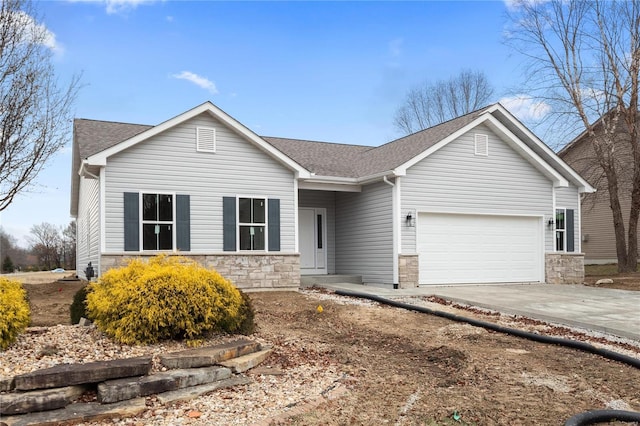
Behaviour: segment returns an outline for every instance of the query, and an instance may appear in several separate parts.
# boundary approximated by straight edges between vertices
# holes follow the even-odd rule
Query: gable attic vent
[[[215,128],[197,127],[197,139],[196,150],[199,152],[203,152],[216,153],[216,132]]]
[[[488,135],[484,134],[474,134],[475,148],[475,155],[486,156],[488,156]]]

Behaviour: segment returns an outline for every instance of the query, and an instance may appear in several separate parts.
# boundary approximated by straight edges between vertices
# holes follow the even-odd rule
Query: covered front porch
[[[349,186],[340,190],[298,189],[298,249],[300,257],[301,286],[310,285],[321,276],[332,276],[336,279],[360,284],[382,286],[392,288],[398,283],[394,279],[394,263],[392,207],[391,187],[381,182],[365,186]]]

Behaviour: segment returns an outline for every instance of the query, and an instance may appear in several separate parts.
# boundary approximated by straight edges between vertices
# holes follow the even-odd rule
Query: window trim
[[[176,237],[177,239],[176,229],[177,221],[176,200],[177,196],[175,192],[159,191],[153,190],[147,191],[141,190],[139,193],[139,252],[176,252],[177,242]],[[144,220],[144,205],[143,201],[145,193],[147,195],[170,195],[172,198],[172,221],[154,221]],[[170,249],[162,249],[148,250],[144,249],[144,224],[171,224],[172,246]]]
[[[251,253],[269,253],[269,234],[268,230],[269,226],[269,212],[268,207],[270,198],[263,195],[242,195],[238,194],[235,198],[236,216],[235,218],[236,252]],[[239,204],[241,198],[251,199],[253,204],[253,200],[257,199],[264,200],[264,223],[244,222],[240,222],[240,208]],[[264,249],[258,250],[242,250],[240,242],[240,230],[241,226],[259,226],[264,228]]]
[[[561,207],[556,207],[554,213],[554,222],[553,231],[554,251],[559,252],[567,252],[567,208]],[[561,229],[557,228],[557,216],[560,210],[562,212],[563,216],[564,227]],[[562,233],[562,241],[563,247],[560,251],[557,244],[559,231]]]

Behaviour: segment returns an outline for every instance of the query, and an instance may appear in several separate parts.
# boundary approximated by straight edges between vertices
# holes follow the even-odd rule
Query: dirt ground
[[[274,344],[274,353],[267,362],[280,368],[305,363],[336,365],[344,375],[343,384],[349,390],[338,399],[328,401],[282,423],[297,425],[391,424],[400,425],[557,425],[581,411],[611,407],[640,411],[640,370],[575,350],[537,343],[430,316],[382,306],[342,304],[339,299],[321,294],[313,296],[294,292],[251,293],[256,313],[257,335]],[[48,284],[25,284],[32,306],[32,325],[69,324],[68,307],[75,292],[84,284],[78,281],[59,281]],[[318,314],[317,305],[322,304],[323,312]]]

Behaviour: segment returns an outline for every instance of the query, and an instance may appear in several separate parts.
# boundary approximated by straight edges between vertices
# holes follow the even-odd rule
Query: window
[[[137,192],[125,192],[123,200],[124,206],[124,251],[140,251],[141,243],[144,250],[170,250],[191,251],[190,195],[185,194],[141,194]]]
[[[229,251],[250,250],[276,252],[280,251],[280,200],[275,198],[264,198],[234,197],[224,196],[223,201],[223,251]]]
[[[266,238],[265,234],[266,224],[266,200],[262,198],[238,198],[238,217],[239,239],[239,246],[240,250],[265,250],[265,244]]]
[[[555,220],[555,247],[556,251],[566,251],[566,209],[556,209]]]
[[[142,194],[142,242],[143,250],[173,250],[173,230],[174,222],[173,195],[167,194],[145,194]]]

